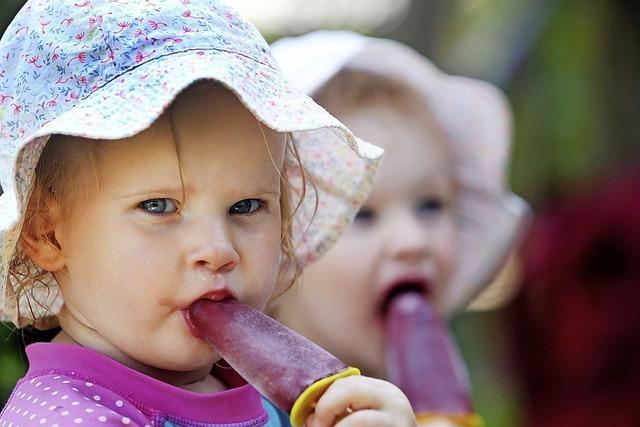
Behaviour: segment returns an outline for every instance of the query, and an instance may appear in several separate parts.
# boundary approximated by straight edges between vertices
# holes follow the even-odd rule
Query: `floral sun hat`
[[[183,89],[200,80],[215,80],[234,92],[256,118],[275,131],[290,132],[303,165],[315,184],[313,188],[307,183],[307,195],[294,219],[293,234],[297,260],[304,266],[322,254],[348,225],[369,192],[372,180],[382,150],[358,139],[340,122],[284,80],[262,36],[233,10],[217,0],[29,0],[17,15],[0,41],[0,184],[4,192],[0,197],[0,320],[9,321],[20,327],[32,324],[41,329],[57,326],[56,315],[63,303],[61,292],[52,275],[44,272],[44,279],[30,282],[26,272],[37,270],[35,265],[17,265],[17,271],[26,273],[17,278],[8,267],[21,251],[19,236],[38,158],[50,135],[61,134],[108,140],[129,137],[149,127]],[[303,179],[293,170],[288,178],[296,195],[303,191]]]
[[[458,265],[451,280],[443,290],[443,311],[450,314],[464,307],[487,286],[505,264],[528,221],[530,210],[527,203],[509,190],[506,180],[507,165],[510,155],[512,131],[512,116],[507,100],[499,89],[485,82],[468,78],[445,74],[418,52],[400,43],[391,40],[367,37],[348,31],[318,31],[303,36],[281,39],[272,44],[272,52],[287,78],[305,93],[315,97],[341,70],[356,70],[391,79],[409,88],[421,97],[433,116],[453,154],[453,174],[459,189],[455,208],[458,227]]]

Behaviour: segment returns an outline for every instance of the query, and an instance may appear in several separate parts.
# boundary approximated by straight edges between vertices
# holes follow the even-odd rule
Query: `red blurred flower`
[[[526,247],[524,284],[521,294],[514,300],[512,315],[516,348],[521,364],[526,390],[530,397],[527,425],[551,427],[559,426],[586,427],[603,425],[621,427],[640,426],[640,286],[640,169],[599,184],[580,194],[567,197],[539,214]]]

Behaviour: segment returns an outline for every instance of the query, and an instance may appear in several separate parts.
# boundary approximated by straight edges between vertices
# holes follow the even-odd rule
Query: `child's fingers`
[[[324,427],[332,426],[342,417],[360,409],[378,409],[383,403],[378,395],[382,393],[378,392],[379,385],[374,382],[369,383],[360,381],[363,378],[354,376],[343,378],[333,383],[324,393],[318,401],[315,408],[315,414],[313,427]]]
[[[334,427],[359,427],[363,426],[372,427],[387,427],[395,425],[393,417],[388,413],[382,413],[379,411],[366,409],[364,410],[355,411],[336,423]]]
[[[340,379],[331,385],[320,398],[316,405],[312,427],[327,427],[332,426],[348,414],[346,420],[362,410],[369,410],[382,411],[400,416],[412,413],[410,404],[402,392],[395,386],[388,382],[368,377],[353,376]],[[404,425],[402,424],[392,423],[386,425]]]

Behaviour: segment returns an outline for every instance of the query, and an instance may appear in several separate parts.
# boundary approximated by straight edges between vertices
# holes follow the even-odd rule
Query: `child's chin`
[[[210,369],[216,361],[220,359],[220,356],[207,345],[203,348],[189,349],[192,351],[176,351],[172,358],[168,360],[164,369],[182,372],[203,369]]]

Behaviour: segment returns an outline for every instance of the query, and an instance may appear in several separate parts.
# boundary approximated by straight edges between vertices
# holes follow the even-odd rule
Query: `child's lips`
[[[197,301],[202,299],[214,301],[222,301],[226,299],[235,299],[229,289],[224,288],[210,291],[205,293],[193,301],[187,306],[181,310],[191,333],[196,337],[200,339],[205,339],[198,331],[194,326],[191,317],[190,319],[189,308],[190,306]]]

